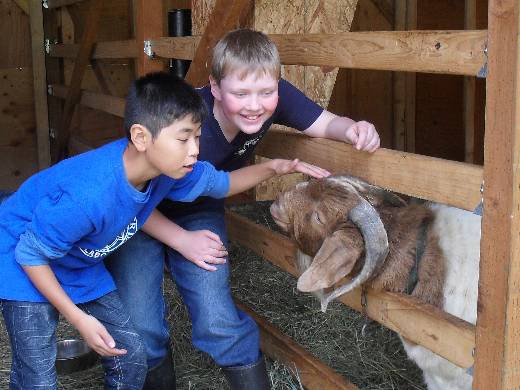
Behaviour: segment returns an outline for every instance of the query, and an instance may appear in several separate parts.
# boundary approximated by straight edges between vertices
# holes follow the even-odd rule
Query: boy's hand
[[[351,125],[346,131],[346,137],[349,142],[358,150],[373,152],[379,148],[380,144],[380,140],[379,135],[376,130],[373,124],[365,121],[359,121]]]
[[[291,173],[298,172],[305,174],[318,179],[330,176],[330,172],[317,166],[303,162],[298,159],[290,160],[279,159],[271,160],[272,164],[272,168],[276,173],[278,175],[282,175]]]
[[[116,356],[123,355],[128,352],[124,349],[119,349],[115,348],[115,341],[105,328],[97,319],[90,315],[84,313],[81,317],[74,325],[78,330],[85,342],[101,356]]]
[[[210,271],[217,271],[216,267],[209,264],[224,264],[226,261],[225,257],[229,254],[218,235],[208,230],[199,230],[197,231],[184,231],[184,237],[178,241],[181,243],[175,249],[187,259],[203,269]]]

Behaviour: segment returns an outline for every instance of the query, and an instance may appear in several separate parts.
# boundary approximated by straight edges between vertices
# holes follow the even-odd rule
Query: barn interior
[[[514,230],[517,222],[516,129],[517,75],[518,4],[514,1],[472,0],[298,0],[292,1],[146,0],[43,0],[0,0],[0,29],[6,39],[1,41],[0,76],[0,191],[15,191],[29,176],[59,161],[124,136],[122,114],[128,86],[138,76],[157,69],[179,73],[197,87],[208,82],[205,62],[215,41],[225,32],[236,27],[251,27],[269,34],[281,49],[284,76],[329,111],[358,120],[368,120],[376,126],[381,138],[381,158],[372,164],[348,147],[329,142],[306,145],[297,141],[293,129],[277,128],[258,148],[257,159],[281,156],[305,158],[336,173],[347,172],[398,192],[471,210],[485,197],[491,206],[483,231],[486,238],[482,247],[487,266],[481,266],[481,285],[486,293],[479,302],[480,326],[461,323],[430,308],[418,308],[404,299],[370,293],[368,314],[361,306],[359,292],[353,293],[323,314],[315,300],[296,291],[294,265],[288,264],[295,246],[281,239],[265,208],[282,190],[303,178],[297,175],[285,180],[271,180],[230,202],[229,228],[233,241],[233,293],[253,311],[262,329],[264,353],[271,359],[269,367],[275,389],[309,388],[425,389],[419,370],[406,357],[394,332],[403,333],[462,367],[480,370],[473,388],[510,388],[516,374],[502,368],[514,365],[516,300],[513,278],[518,260]],[[226,386],[223,376],[209,359],[191,348],[188,317],[170,279],[165,281],[170,303],[169,319],[173,332],[180,389],[220,389]],[[100,388],[102,383],[100,368],[60,378],[60,388]],[[0,326],[2,344],[0,386],[9,383],[9,351],[6,331]],[[292,59],[289,45],[315,33],[323,49],[311,55],[313,46],[302,46]],[[400,320],[379,314],[393,303],[413,314]],[[503,264],[502,287],[489,286],[496,276],[492,264]],[[421,315],[421,330],[409,331],[404,322],[413,322],[413,315]],[[444,342],[426,342],[425,331],[444,336]],[[63,338],[74,333],[65,323],[59,328]],[[506,235],[508,241],[498,249],[492,244]],[[405,170],[403,176],[393,177],[386,170]],[[368,337],[360,333],[369,316]],[[496,302],[508,302],[496,316]],[[487,353],[474,354],[476,342]],[[339,43],[327,50],[336,35]],[[263,243],[250,242],[261,234]],[[485,330],[499,329],[492,337]],[[481,194],[484,181],[490,188]],[[492,373],[485,368],[491,361]]]

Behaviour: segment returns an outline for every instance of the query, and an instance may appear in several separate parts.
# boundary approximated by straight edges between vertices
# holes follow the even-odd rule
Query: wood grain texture
[[[487,31],[483,30],[473,31],[419,31],[401,32],[397,31],[363,32],[354,32],[335,34],[269,34],[270,38],[278,45],[282,64],[293,65],[312,65],[326,67],[336,67],[449,74],[476,75],[485,61],[483,51],[487,37]],[[157,56],[169,58],[193,59],[192,51],[200,37],[184,37],[182,38],[164,38],[154,41]]]
[[[474,165],[386,149],[381,149],[372,154],[357,151],[350,145],[336,141],[321,139],[314,139],[299,134],[271,131],[262,141],[257,148],[257,154],[271,158],[300,158],[310,163],[323,167],[333,173],[343,173],[357,176],[371,183],[397,192],[462,208],[472,211],[477,206],[481,199],[480,188],[483,172],[482,167]]]
[[[518,389],[520,381],[520,280],[520,198],[519,194],[520,180],[518,168],[520,159],[520,127],[519,44],[519,2],[514,0],[490,0],[488,12],[489,18],[489,53],[486,105],[486,120],[484,170],[484,212],[482,230],[478,312],[476,336],[477,343],[474,381],[473,388],[479,390],[498,389]]]
[[[34,112],[36,117],[37,151],[38,165],[41,170],[51,165],[50,137],[49,132],[49,118],[47,94],[47,80],[45,54],[43,49],[44,35],[44,27],[43,11],[39,2],[31,2],[29,5],[29,12],[31,32],[31,41],[33,69]]]

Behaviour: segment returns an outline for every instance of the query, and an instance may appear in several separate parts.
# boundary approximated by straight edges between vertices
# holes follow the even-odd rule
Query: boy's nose
[[[247,103],[246,108],[252,110],[256,110],[260,108],[261,106],[258,98],[256,95],[252,95],[248,100]]]
[[[194,140],[191,140],[189,150],[189,156],[193,156],[194,157],[198,156],[199,152],[199,144],[197,140],[196,139],[192,139]]]

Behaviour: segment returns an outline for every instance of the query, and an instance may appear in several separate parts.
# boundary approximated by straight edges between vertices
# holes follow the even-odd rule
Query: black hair
[[[168,127],[175,121],[183,118],[187,115],[192,115],[193,123],[202,122],[208,113],[203,100],[193,87],[182,79],[172,74],[164,72],[150,73],[135,80],[130,87],[126,100],[124,119],[124,127],[127,138],[131,139],[130,130],[133,124],[139,124],[147,128],[155,139],[163,128]]]

